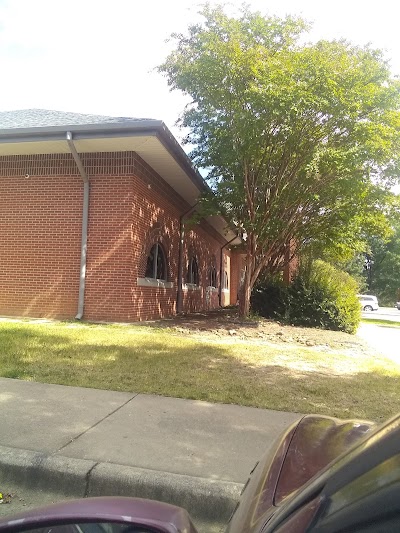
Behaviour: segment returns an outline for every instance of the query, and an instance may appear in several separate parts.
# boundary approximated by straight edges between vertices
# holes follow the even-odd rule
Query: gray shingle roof
[[[26,110],[4,111],[0,111],[0,129],[11,129],[75,125],[108,124],[126,124],[130,122],[136,122],[142,120],[154,120],[152,119],[146,119],[126,117],[114,117],[98,115],[74,113],[39,109],[24,109]]]

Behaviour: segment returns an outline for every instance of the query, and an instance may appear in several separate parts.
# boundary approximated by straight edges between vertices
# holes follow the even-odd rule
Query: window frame
[[[186,285],[185,283],[186,288],[196,289],[200,288],[200,275],[197,257],[194,255],[192,255],[189,260],[187,268],[186,281]],[[195,264],[195,270],[192,268]]]
[[[189,260],[188,267],[187,277],[187,281],[189,284],[198,286],[200,280],[198,263],[197,259],[195,255],[192,255]]]
[[[208,278],[209,283],[209,287],[216,289],[218,288],[217,271],[215,267],[213,266],[211,266],[209,270],[209,280]]]
[[[162,244],[157,240],[151,247],[147,255],[144,277],[137,277],[137,286],[148,287],[173,288],[174,282],[168,281],[168,266],[167,255]],[[147,274],[148,264],[151,252],[155,247],[155,251],[153,259],[153,277],[149,277]],[[157,261],[158,263],[158,257],[162,257],[163,273],[163,278],[156,277],[158,268]]]
[[[161,243],[157,242],[152,245],[147,256],[145,274],[144,278],[156,280],[166,282],[168,277],[167,270],[167,264],[166,255]],[[155,247],[155,251],[153,259],[153,275],[151,276],[147,275],[147,271],[148,263],[150,255]],[[162,272],[163,277],[157,277],[158,271],[158,258],[161,257],[163,274]]]
[[[225,292],[229,292],[229,279],[227,270],[224,270],[223,273],[222,286],[222,290]]]

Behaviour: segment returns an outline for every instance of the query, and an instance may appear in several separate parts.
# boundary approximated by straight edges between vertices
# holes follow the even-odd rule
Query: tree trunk
[[[246,262],[246,269],[243,284],[239,296],[239,317],[242,319],[246,318],[249,314],[250,308],[250,300],[252,288],[251,285],[251,258],[247,255]]]

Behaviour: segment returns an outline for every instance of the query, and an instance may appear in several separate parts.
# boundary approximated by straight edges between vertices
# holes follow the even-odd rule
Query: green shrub
[[[251,304],[254,311],[267,318],[274,318],[294,325],[305,326],[344,331],[350,333],[354,333],[359,325],[361,314],[359,301],[357,297],[358,286],[356,281],[349,275],[320,260],[316,260],[308,271],[301,270],[290,286],[286,286],[282,282],[262,283],[253,291]]]

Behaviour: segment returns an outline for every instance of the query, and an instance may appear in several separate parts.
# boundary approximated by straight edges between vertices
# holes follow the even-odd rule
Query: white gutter
[[[82,320],[84,310],[85,292],[86,270],[87,245],[88,225],[89,201],[89,179],[84,168],[81,160],[73,142],[72,133],[68,130],[66,137],[69,148],[82,178],[84,187],[83,194],[82,228],[81,247],[80,278],[78,302],[78,311],[75,319]]]

